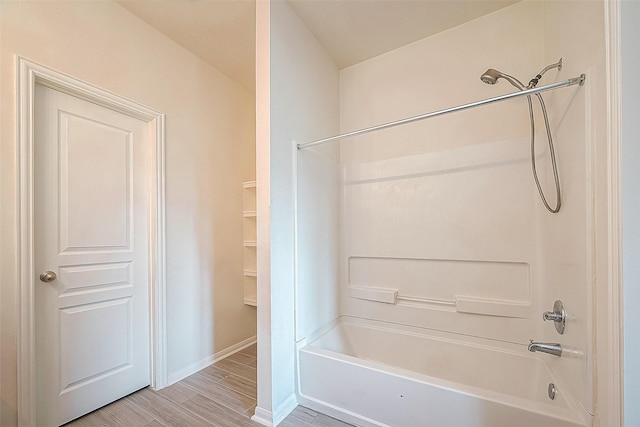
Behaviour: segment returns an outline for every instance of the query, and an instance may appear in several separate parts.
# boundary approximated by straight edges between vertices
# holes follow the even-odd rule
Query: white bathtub
[[[525,346],[502,344],[490,346],[483,340],[466,337],[464,342],[454,335],[343,316],[299,351],[299,403],[356,425],[366,426],[419,427],[581,427],[587,426],[582,408],[568,393],[540,359],[528,353]],[[554,400],[549,399],[547,391],[550,382],[556,385],[557,393]]]

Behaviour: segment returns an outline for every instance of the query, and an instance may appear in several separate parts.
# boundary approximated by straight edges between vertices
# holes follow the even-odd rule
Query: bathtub
[[[586,414],[540,358],[528,353],[525,346],[492,342],[472,337],[462,337],[451,334],[343,316],[317,334],[298,352],[298,397],[301,404],[358,426],[428,427],[586,427]],[[548,396],[548,383],[554,383],[557,391],[553,401]]]

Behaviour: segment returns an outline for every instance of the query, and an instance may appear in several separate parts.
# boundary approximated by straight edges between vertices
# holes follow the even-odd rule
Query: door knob
[[[40,279],[41,281],[46,283],[55,280],[57,276],[55,272],[51,271],[45,271],[40,274]]]

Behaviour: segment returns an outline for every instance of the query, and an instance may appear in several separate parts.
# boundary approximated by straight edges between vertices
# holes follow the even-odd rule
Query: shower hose
[[[541,199],[546,209],[552,213],[557,213],[561,207],[561,194],[558,173],[553,141],[548,118],[546,107],[542,96],[538,93],[536,95],[539,100],[544,119],[553,173],[556,193],[556,205],[552,208],[548,203],[538,177],[535,158],[535,127],[533,109],[531,98],[532,97],[527,95],[531,127],[531,140],[530,144],[531,148],[531,164],[533,176]]]
[[[538,98],[543,115],[547,137],[552,168],[556,193],[556,202],[555,207],[551,207],[548,203],[540,183],[536,167],[535,152],[535,122],[533,110],[533,105],[530,94],[527,97],[530,122],[530,148],[531,164],[533,176],[536,185],[541,199],[546,209],[552,213],[558,213],[561,207],[561,194],[556,160],[552,135],[546,108],[542,95],[537,92],[536,97]],[[534,88],[541,76],[540,74],[530,82],[529,86],[525,87],[525,85],[515,77],[502,73],[506,76],[514,80],[513,82],[507,79],[513,85],[520,90]]]

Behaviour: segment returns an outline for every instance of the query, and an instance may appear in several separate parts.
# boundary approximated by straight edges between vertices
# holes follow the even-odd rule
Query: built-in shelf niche
[[[257,279],[256,256],[257,247],[256,226],[256,219],[257,215],[256,206],[256,181],[248,181],[243,183],[243,234],[244,266],[243,275],[244,297],[244,303],[253,306],[257,306]]]

